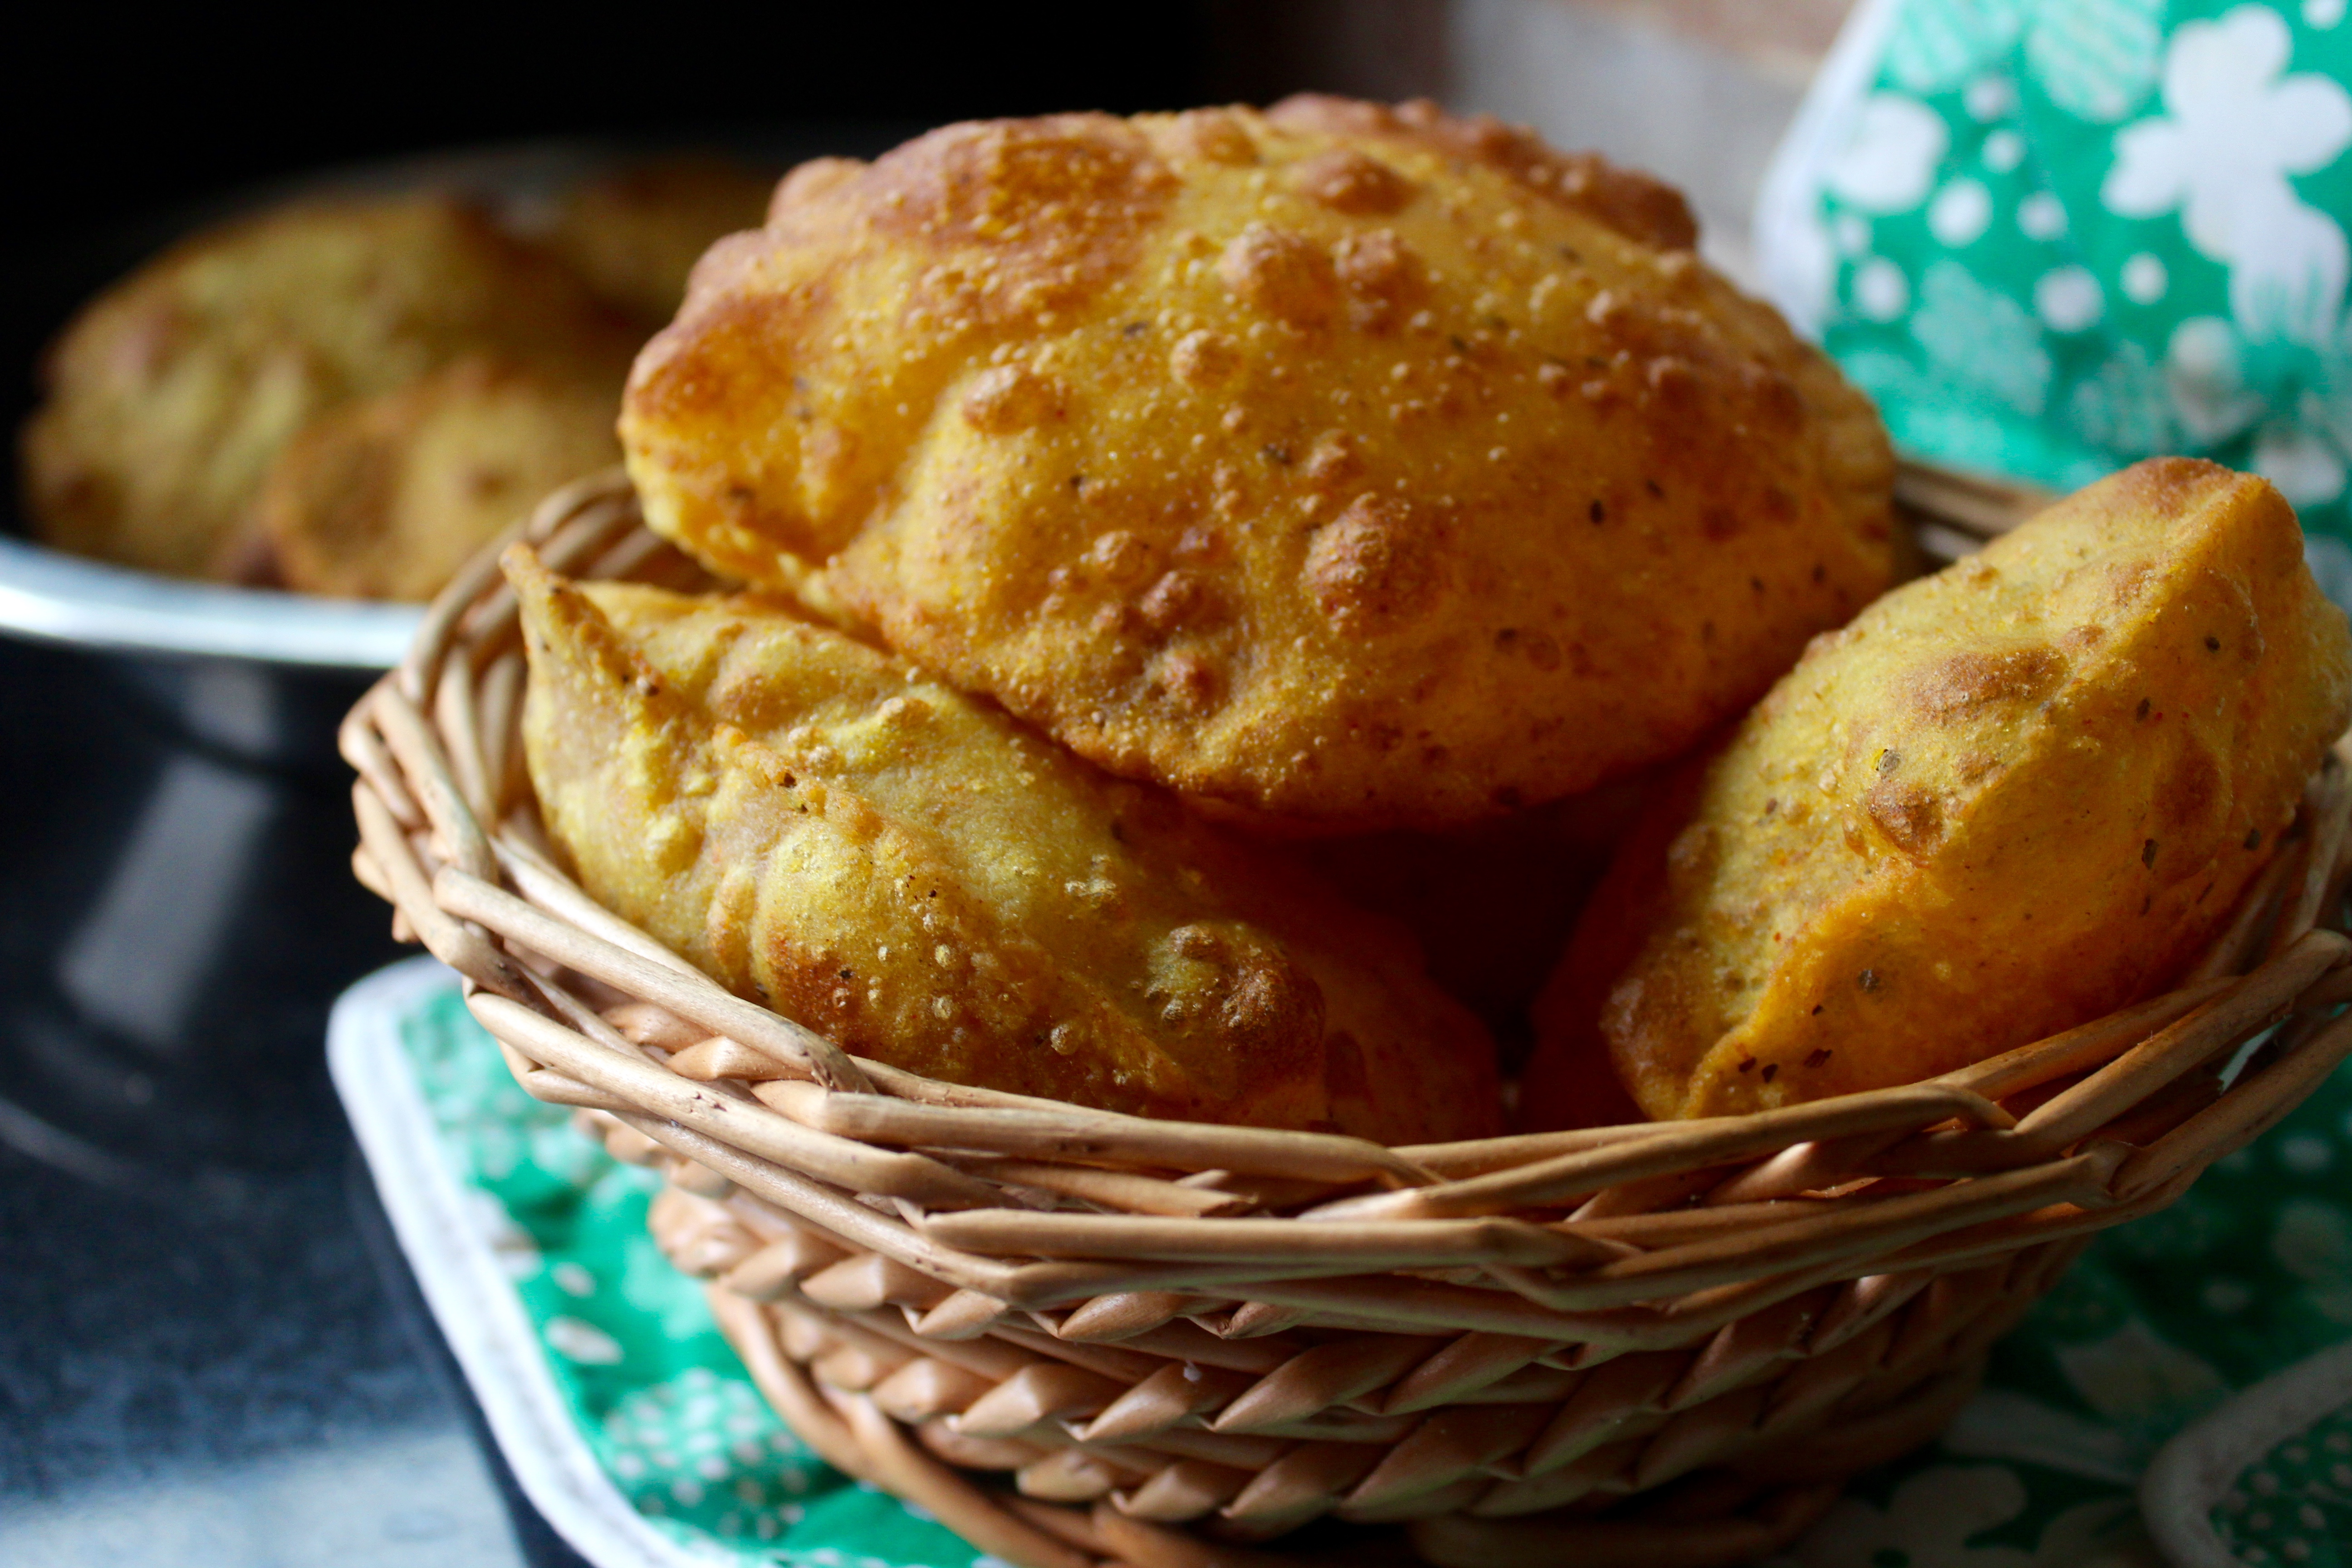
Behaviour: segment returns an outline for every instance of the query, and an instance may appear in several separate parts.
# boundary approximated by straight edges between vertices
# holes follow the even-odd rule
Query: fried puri
[[[652,587],[569,584],[518,546],[506,560],[522,605],[531,673],[524,726],[528,765],[547,828],[593,896],[735,990],[826,1034],[851,1051],[929,1076],[1147,1115],[1352,1131],[1389,1142],[1484,1136],[1500,1122],[1492,1047],[1476,1021],[1432,985],[1402,930],[1352,910],[1280,857],[1231,844],[1160,792],[1108,777],[911,666],[759,601],[680,597]]]
[[[259,497],[258,512],[287,587],[329,595],[419,601],[429,599],[467,560],[554,488],[616,463],[615,390],[609,383],[561,379],[510,363],[470,357],[427,374],[403,388],[321,415],[298,434],[273,465]]]
[[[583,181],[564,195],[546,243],[607,303],[652,326],[667,322],[678,308],[693,264],[712,243],[727,234],[761,226],[776,178],[728,159],[706,156],[678,156],[631,164]]]
[[[388,392],[467,353],[490,353],[618,387],[633,346],[630,334],[558,263],[501,234],[482,214],[449,198],[428,195],[302,203],[195,235],[90,302],[53,345],[44,366],[46,401],[22,437],[28,509],[42,538],[58,547],[159,572],[193,576],[226,573],[251,552],[257,498],[269,467],[294,435],[320,412]]]
[[[2146,461],[2066,500],[1974,557],[1893,592],[1841,631],[1822,637],[1709,763],[1634,836],[1602,887],[1539,1010],[1539,1054],[1525,1088],[1530,1126],[1574,1124],[1601,1046],[1643,1110],[1656,1118],[1735,1113],[1927,1079],[2095,1018],[2169,984],[2211,944],[2292,821],[2303,787],[2352,713],[2352,642],[2305,568],[2295,516],[2270,485],[2197,460]]]
[[[1306,98],[1276,107],[1118,119],[1084,115],[947,127],[866,165],[829,159],[788,177],[761,231],[724,240],[700,264],[680,317],[637,360],[622,435],[652,525],[728,575],[780,589],[1026,719],[1111,773],[1161,783],[1241,816],[1320,831],[1451,826],[1566,796],[1680,751],[1761,693],[1816,632],[1843,621],[1891,582],[1890,449],[1874,411],[1824,358],[1696,258],[1689,213],[1671,189],[1487,121]]]

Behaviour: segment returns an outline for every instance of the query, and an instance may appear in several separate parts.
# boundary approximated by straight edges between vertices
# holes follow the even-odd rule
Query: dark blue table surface
[[[266,682],[202,667],[143,668],[0,639],[0,1563],[14,1568],[487,1568],[578,1563],[514,1490],[398,1253],[322,1068],[326,1007],[344,984],[395,955],[382,907],[349,880],[349,786],[322,746],[320,716],[350,700],[355,682]]]

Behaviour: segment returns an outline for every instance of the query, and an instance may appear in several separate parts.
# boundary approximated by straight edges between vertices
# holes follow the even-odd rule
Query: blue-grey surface
[[[154,1194],[112,1191],[0,1151],[0,1561],[16,1568],[260,1568],[517,1566],[524,1562],[494,1475],[422,1324],[389,1285],[361,1229],[372,1194],[348,1192],[343,1172],[314,1170]]]
[[[394,954],[383,908],[349,879],[349,787],[328,738],[357,684],[321,677],[281,680],[228,665],[136,663],[0,640],[0,1566],[24,1568],[513,1568],[577,1562],[512,1493],[382,1220],[323,1071],[326,1008],[340,987]]]

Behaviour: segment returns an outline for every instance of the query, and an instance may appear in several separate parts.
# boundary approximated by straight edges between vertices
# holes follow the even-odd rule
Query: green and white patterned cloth
[[[2334,1568],[2345,1561],[2347,1543],[2352,1543],[2352,1406],[2334,1413],[2306,1433],[2284,1444],[2229,1491],[2214,1512],[2217,1533],[2252,1564],[2310,1563]],[[2293,1552],[2289,1547],[2299,1542],[2304,1550]]]
[[[646,1209],[660,1178],[614,1160],[572,1127],[569,1111],[531,1100],[514,1081],[494,1043],[467,1013],[449,972],[425,959],[395,966],[357,985],[338,1006],[329,1046],[335,1077],[401,1241],[520,1482],[558,1529],[602,1568],[653,1563],[807,1564],[814,1568],[1001,1568],[921,1512],[824,1466],[771,1412],[714,1324],[698,1284],[670,1266],[646,1232]]]
[[[525,1486],[548,1509],[531,1445],[583,1444],[596,1471],[676,1563],[815,1564],[817,1568],[980,1568],[994,1565],[917,1510],[845,1479],[803,1448],[769,1412],[711,1321],[698,1286],[669,1268],[644,1230],[654,1177],[614,1161],[568,1126],[568,1113],[524,1096],[442,972],[412,963],[363,984],[338,1012],[332,1049],[338,1079],[402,1237]],[[2346,1069],[2260,1142],[2218,1165],[2173,1209],[2106,1234],[1996,1354],[1989,1385],[1940,1445],[1864,1479],[1789,1559],[1802,1568],[2132,1568],[2158,1562],[2140,1528],[2132,1489],[2150,1456],[2172,1435],[2230,1394],[2352,1333],[2352,1068]],[[2336,1565],[2352,1559],[2352,1415],[2287,1445],[2221,1504],[2214,1521],[2249,1563]],[[499,1420],[499,1370],[474,1349],[476,1316],[446,1285],[442,1248],[478,1254],[521,1312],[511,1320],[524,1357],[545,1366],[568,1434]],[[440,1211],[418,1205],[418,1190],[441,1184],[459,1199]],[[433,1234],[433,1213],[462,1215],[463,1236]],[[426,1152],[427,1164],[404,1167],[395,1145],[405,1139]]]
[[[1900,446],[1958,465],[2073,489],[2139,457],[2198,454],[2271,478],[2302,512],[2330,592],[2352,598],[2352,338],[2346,324],[2352,265],[2352,26],[2344,0],[1864,0],[1782,153],[1759,210],[1759,265],[1769,290],[1877,399]]]

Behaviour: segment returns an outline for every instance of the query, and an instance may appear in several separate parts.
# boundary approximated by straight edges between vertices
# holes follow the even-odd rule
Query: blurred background
[[[113,7],[48,7],[28,21],[6,112],[12,120],[11,232],[18,245],[63,227],[100,225],[328,165],[480,143],[562,137],[767,132],[787,122],[860,121],[910,124],[1088,107],[1127,112],[1319,89],[1394,100],[1420,95],[1531,123],[1559,143],[1616,153],[1685,186],[1712,226],[1738,232],[1770,148],[1851,0],[1223,0],[1130,6],[777,6],[759,19],[665,14],[656,28],[583,18],[561,24],[445,7],[403,8],[288,32],[190,14],[129,21]]]

